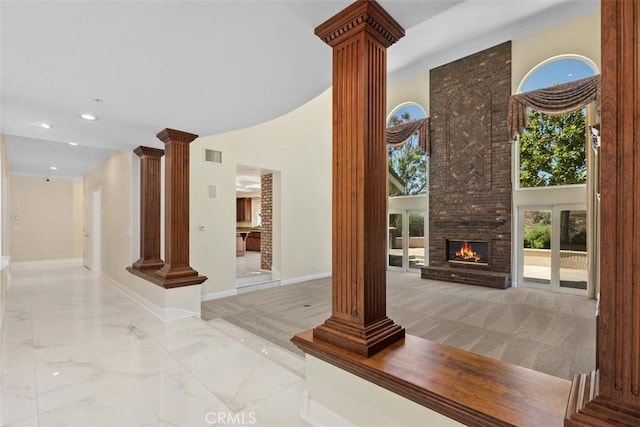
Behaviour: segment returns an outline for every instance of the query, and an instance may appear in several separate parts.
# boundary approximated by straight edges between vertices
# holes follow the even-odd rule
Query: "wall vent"
[[[209,198],[213,199],[217,199],[217,185],[213,184],[211,184],[208,186],[208,190]]]
[[[222,155],[221,151],[213,150],[209,149],[205,149],[205,161],[217,163],[221,163],[222,161]]]

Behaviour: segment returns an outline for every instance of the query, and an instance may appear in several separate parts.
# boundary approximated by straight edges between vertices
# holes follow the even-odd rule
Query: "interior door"
[[[93,254],[93,247],[92,234],[90,231],[92,226],[93,218],[92,209],[93,199],[91,194],[90,197],[85,197],[83,202],[84,204],[84,213],[83,236],[83,266],[89,270],[92,270]]]

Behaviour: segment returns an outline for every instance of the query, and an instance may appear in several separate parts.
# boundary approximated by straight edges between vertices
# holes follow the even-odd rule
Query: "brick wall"
[[[432,70],[430,74],[430,124],[431,128],[429,244],[430,266],[447,266],[446,239],[489,241],[489,265],[471,267],[502,273],[511,273],[511,148],[506,125],[508,100],[511,94],[511,43],[508,42]]]
[[[266,174],[261,176],[261,253],[261,270],[271,271],[273,253],[272,244],[273,222],[273,174]]]

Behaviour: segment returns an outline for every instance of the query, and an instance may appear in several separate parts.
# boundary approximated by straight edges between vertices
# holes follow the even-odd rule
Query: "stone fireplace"
[[[422,269],[422,278],[442,280],[501,288],[509,287],[511,282],[511,146],[506,125],[508,100],[511,94],[511,43],[507,42],[432,70],[430,74],[430,137],[431,141],[429,203],[429,265]]]

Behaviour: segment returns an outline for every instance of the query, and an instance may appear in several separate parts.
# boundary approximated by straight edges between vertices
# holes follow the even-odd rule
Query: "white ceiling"
[[[331,85],[331,50],[314,35],[313,29],[352,2],[343,0],[179,1],[0,1],[0,130],[6,137],[12,173],[46,176],[81,176],[114,150],[131,150],[140,145],[163,147],[154,135],[165,126],[206,135],[252,126],[287,113],[321,93]],[[600,0],[459,0],[437,1],[382,0],[378,1],[407,31],[406,36],[388,50],[389,82],[407,78],[498,43],[517,38],[597,9]],[[43,159],[53,151],[58,171],[50,171]],[[100,117],[95,123],[81,120],[78,116],[88,111]],[[37,126],[40,121],[54,125],[50,130]],[[81,144],[70,148],[68,141]]]

